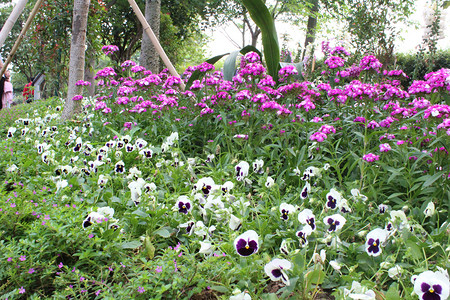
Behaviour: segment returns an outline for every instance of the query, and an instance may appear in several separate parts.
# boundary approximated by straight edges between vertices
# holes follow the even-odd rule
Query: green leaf
[[[163,227],[154,232],[155,236],[156,234],[162,236],[160,237],[166,238],[170,237],[171,232],[170,234],[169,228],[170,230],[172,228],[168,227]]]
[[[393,300],[400,299],[398,291],[398,287],[396,283],[393,283],[388,290],[385,295],[385,299],[388,300]]]
[[[148,214],[139,209],[136,210],[132,212],[132,213],[141,217],[146,218],[148,217]]]
[[[155,250],[156,250],[154,246],[151,241],[150,237],[147,235],[144,242],[145,244],[145,249],[147,253],[147,255],[149,259],[153,259],[154,258]]]
[[[277,295],[275,293],[272,293],[268,294],[263,294],[262,297],[263,300],[277,300],[279,299]]]
[[[316,269],[312,271],[311,271],[306,274],[307,282],[313,284],[318,285],[322,284],[325,278],[325,273],[320,269]]]
[[[427,187],[434,183],[436,181],[440,178],[442,177],[445,172],[439,172],[431,176],[429,174],[428,177],[423,184],[423,187]]]
[[[236,70],[236,59],[240,51],[235,51],[231,53],[230,54],[225,61],[224,64],[223,68],[224,80],[229,81],[231,81],[233,77]]]
[[[278,81],[278,74],[280,58],[280,52],[277,34],[274,21],[272,16],[265,4],[262,0],[243,0],[243,4],[247,9],[252,19],[255,23],[261,30],[264,58],[266,63],[269,75],[271,75],[274,80]]]
[[[211,286],[210,289],[223,293],[229,293],[229,289],[224,286]]]
[[[121,136],[121,134],[115,130],[108,126],[105,126],[105,128],[109,130],[117,136]]]
[[[411,240],[407,240],[405,243],[407,247],[408,251],[414,259],[421,261],[423,258],[422,252],[420,247],[415,242]]]
[[[142,244],[139,240],[135,240],[135,241],[126,242],[121,244],[121,248],[126,249],[135,249],[141,246]]]

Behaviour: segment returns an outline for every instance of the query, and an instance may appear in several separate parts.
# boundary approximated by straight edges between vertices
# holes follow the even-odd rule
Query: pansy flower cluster
[[[59,123],[61,107],[34,112],[5,128],[0,168],[5,169],[0,216],[18,222],[4,222],[7,234],[20,236],[21,242],[5,242],[0,247],[6,258],[0,267],[16,279],[5,281],[5,290],[30,296],[40,281],[24,276],[41,276],[48,272],[56,289],[46,292],[70,297],[142,297],[155,298],[169,295],[173,298],[188,298],[198,284],[206,291],[218,291],[232,299],[265,298],[268,285],[282,298],[298,292],[300,298],[313,297],[320,289],[328,286],[333,296],[354,299],[373,299],[379,295],[407,298],[448,299],[448,277],[445,269],[448,258],[448,224],[445,220],[449,167],[448,161],[449,107],[442,102],[437,103],[426,93],[443,93],[447,86],[447,69],[435,72],[406,90],[395,80],[403,74],[401,70],[387,71],[380,83],[356,78],[379,71],[381,66],[375,57],[365,57],[358,66],[347,67],[347,50],[337,47],[328,51],[328,61],[343,83],[326,81],[294,82],[295,69],[291,66],[281,68],[280,77],[284,79],[279,86],[268,74],[258,55],[251,52],[242,57],[240,67],[231,81],[225,81],[223,75],[209,63],[190,68],[185,79],[196,69],[202,74],[186,92],[181,89],[181,80],[163,72],[155,75],[132,61],[123,62],[119,71],[108,67],[97,72],[99,94],[94,98],[79,97],[84,111],[72,123]],[[48,243],[72,244],[62,253],[49,252],[55,272],[45,265],[31,265],[30,261],[45,260],[32,244],[39,242],[33,229],[49,237]],[[16,228],[9,223],[26,224]]]

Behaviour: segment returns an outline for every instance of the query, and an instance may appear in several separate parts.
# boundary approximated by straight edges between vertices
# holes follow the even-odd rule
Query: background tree
[[[140,56],[139,59],[139,64],[150,70],[154,73],[159,73],[159,62],[160,58],[149,38],[145,32],[144,32],[142,36]],[[160,24],[161,4],[161,0],[146,0],[145,9],[145,17],[150,26],[159,41]]]
[[[170,0],[161,0],[160,30],[159,34],[160,38],[160,42],[173,64],[176,64],[177,57],[176,52],[169,52],[166,48],[177,48],[178,51],[181,45],[192,37],[198,35],[200,31],[199,23],[207,15],[203,12],[206,8],[207,2],[202,0],[174,1]],[[118,64],[126,60],[131,59],[133,55],[137,53],[141,47],[141,43],[143,32],[142,27],[131,9],[127,0],[112,0],[106,2],[104,14],[101,18],[109,21],[101,23],[101,30],[100,35],[103,45],[112,44],[118,46],[119,50],[114,53],[111,58]],[[143,12],[145,8],[145,1],[139,1],[138,5]],[[156,30],[153,31],[157,34]]]
[[[62,95],[66,93],[69,62],[69,47],[64,47],[70,44],[70,37],[72,28],[73,1],[67,0],[54,0],[52,1],[44,1],[43,5],[36,17],[29,31],[25,37],[14,57],[12,63],[12,68],[14,72],[13,80],[15,88],[22,87],[40,72],[46,75],[46,84],[44,90],[43,97]],[[98,40],[99,13],[102,9],[101,4],[97,1],[93,1],[90,6],[90,15],[88,35],[88,57],[96,56],[100,47]],[[11,36],[6,41],[1,50],[2,56],[6,57],[10,51],[22,28],[34,4],[33,1],[29,1],[24,11],[17,21],[12,30]],[[0,26],[4,21],[13,6],[6,6],[0,9]],[[93,67],[88,69],[93,71]]]
[[[386,64],[392,61],[392,57],[394,50],[394,41],[399,32],[396,28],[398,24],[405,22],[412,12],[414,0],[345,0],[331,1],[321,0],[323,8],[322,12],[332,18],[343,23],[344,31],[350,33],[351,37],[349,41],[356,53],[360,53],[360,55],[373,54],[377,55],[382,63]]]
[[[70,63],[68,83],[68,92],[63,111],[61,116],[62,120],[68,120],[75,114],[79,113],[81,110],[81,103],[80,99],[75,99],[75,96],[81,95],[82,87],[76,85],[77,82],[84,79],[85,55],[87,24],[89,10],[90,0],[75,0],[74,3],[73,11],[72,34],[70,52]]]
[[[259,38],[261,33],[260,29],[254,24],[241,0],[226,1],[212,0],[208,7],[207,14],[210,16],[209,21],[211,26],[228,23],[232,24],[241,32],[241,39],[238,41],[227,35],[228,40],[234,44],[238,48],[242,48],[249,44],[256,47]],[[303,2],[292,0],[278,0],[266,4],[275,21],[281,21],[290,23],[294,25],[304,24],[305,17],[308,13],[311,5],[307,2]],[[247,38],[248,34],[250,38],[250,43],[247,42]]]

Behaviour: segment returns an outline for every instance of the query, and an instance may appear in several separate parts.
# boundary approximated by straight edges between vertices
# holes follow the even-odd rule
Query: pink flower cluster
[[[385,144],[381,144],[379,145],[380,151],[381,152],[388,152],[393,149],[391,147],[388,143],[383,143]]]
[[[87,81],[80,80],[78,81],[77,81],[75,85],[78,86],[91,86],[91,83]]]
[[[97,80],[100,77],[106,78],[107,77],[112,77],[117,76],[117,75],[113,68],[109,67],[107,67],[103,69],[98,71],[94,78],[95,79]]]
[[[108,55],[113,53],[117,51],[119,51],[119,47],[115,45],[107,45],[102,47],[102,51],[103,51],[105,55]]]
[[[342,58],[338,56],[332,56],[328,58],[323,62],[331,69],[335,69],[341,67],[343,67],[345,63],[345,60]]]
[[[350,54],[344,47],[340,46],[336,46],[333,50],[331,50],[330,54],[333,56],[350,56]]]
[[[75,95],[72,99],[72,101],[79,101],[83,99],[83,96],[81,95]]]
[[[370,55],[366,56],[361,59],[359,67],[362,69],[360,70],[373,70],[377,72],[377,73],[381,72],[379,70],[382,66],[381,62],[373,55]]]
[[[389,71],[385,70],[383,71],[383,75],[391,77],[400,77],[409,78],[404,72],[403,70],[393,70]]]
[[[319,131],[320,132],[316,132],[312,134],[309,138],[309,139],[313,141],[316,140],[318,142],[323,142],[326,138],[327,140],[327,134],[324,133]]]
[[[295,66],[293,65],[287,65],[279,70],[278,74],[279,76],[279,81],[282,82],[286,81],[289,78],[295,75],[298,75],[298,72]]]
[[[368,162],[371,162],[378,161],[380,157],[379,156],[372,153],[369,153],[362,156],[364,157],[362,159]]]
[[[450,106],[445,104],[437,104],[429,107],[425,110],[423,118],[426,119],[428,119],[431,115],[431,117],[440,118],[448,118],[450,115]]]

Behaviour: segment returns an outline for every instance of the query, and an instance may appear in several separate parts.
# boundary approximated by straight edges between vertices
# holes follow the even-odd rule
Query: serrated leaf
[[[388,300],[395,300],[400,299],[398,291],[398,286],[394,283],[393,283],[388,290],[385,295],[385,299]]]

